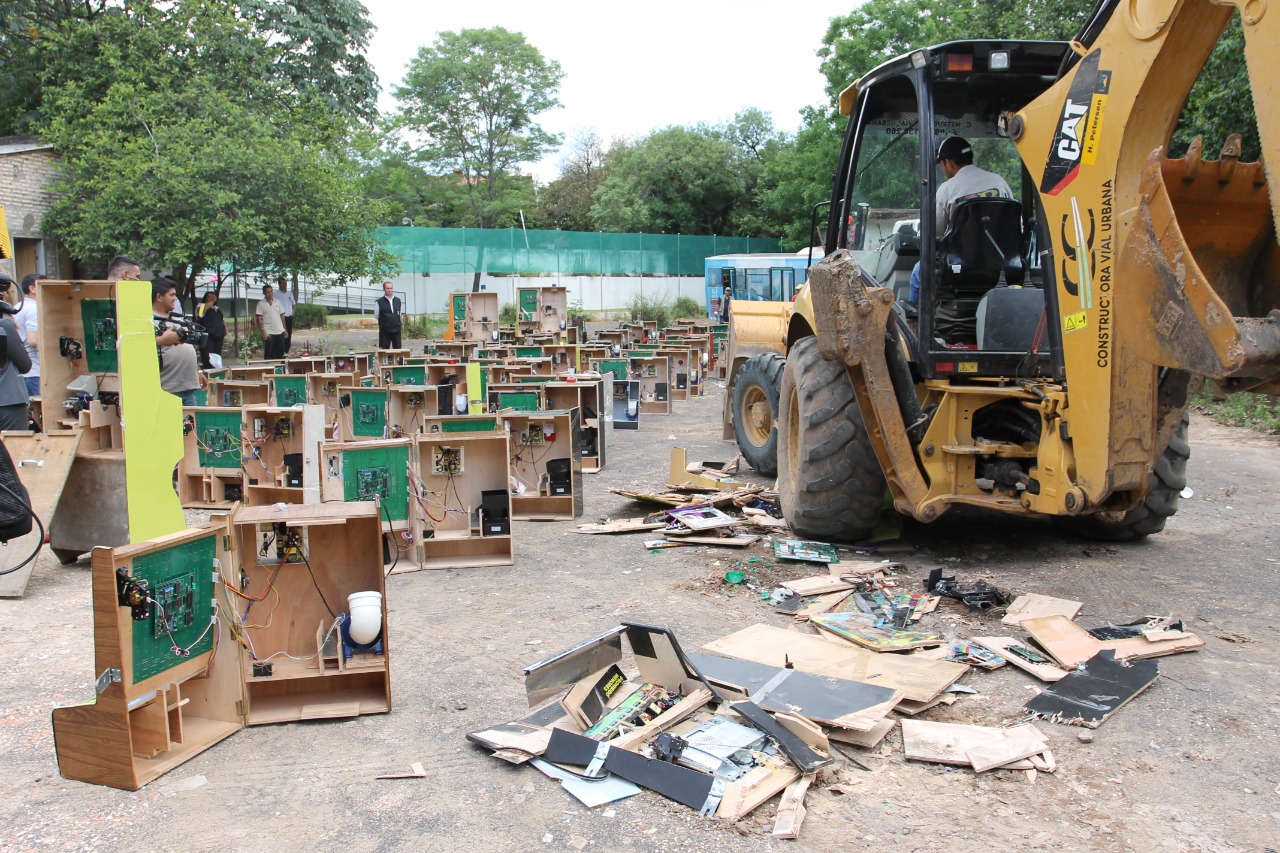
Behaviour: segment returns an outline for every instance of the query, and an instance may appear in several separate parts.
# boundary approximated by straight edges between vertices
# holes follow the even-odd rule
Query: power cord
[[[39,535],[35,549],[27,558],[14,567],[0,571],[0,576],[8,575],[17,571],[34,561],[37,557],[44,544],[46,533],[42,523],[31,507],[30,501],[25,499],[7,484],[0,480],[0,486],[13,497],[29,512],[37,527]]]

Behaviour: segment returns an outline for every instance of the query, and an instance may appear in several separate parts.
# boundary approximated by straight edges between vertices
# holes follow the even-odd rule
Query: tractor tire
[[[823,358],[813,337],[798,342],[786,358],[779,398],[778,439],[778,491],[785,520],[796,535],[826,541],[855,542],[867,536],[879,522],[887,483],[870,443],[846,367]]]
[[[771,352],[757,355],[746,361],[739,370],[733,388],[732,415],[736,440],[741,455],[752,468],[762,475],[776,476],[778,471],[777,460],[778,441],[777,436],[778,401],[785,358],[781,354]]]
[[[1181,491],[1186,487],[1186,468],[1190,453],[1188,434],[1189,415],[1184,414],[1167,447],[1156,463],[1153,471],[1154,485],[1141,506],[1127,512],[1119,519],[1110,520],[1101,514],[1087,516],[1055,518],[1056,523],[1062,530],[1080,537],[1102,541],[1134,541],[1162,531],[1168,521],[1178,510]]]

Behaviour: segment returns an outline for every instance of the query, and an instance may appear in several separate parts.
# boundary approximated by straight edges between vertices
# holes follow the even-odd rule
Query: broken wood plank
[[[1037,736],[1018,735],[1028,727],[1025,726],[1008,730],[1009,736],[997,742],[979,744],[968,748],[965,753],[975,771],[979,773],[1022,759],[1031,760],[1037,754],[1045,748],[1045,741]]]
[[[749,813],[800,777],[802,773],[780,756],[773,756],[766,764],[754,768],[739,779],[729,783],[715,815],[732,823]]]
[[[918,702],[904,699],[895,706],[894,711],[907,716],[915,716],[940,705],[953,705],[959,697],[953,693],[944,693],[926,702]]]
[[[878,685],[902,692],[903,698],[928,702],[969,671],[966,665],[944,661],[932,661],[899,655],[884,655],[839,641],[831,642],[813,634],[806,634],[758,623],[704,645],[703,649],[727,656],[783,668],[789,661],[797,670]]]
[[[1028,660],[1008,649],[1012,646],[1021,646],[1025,645],[1011,637],[972,637],[970,642],[1000,655],[1006,662],[1027,672],[1039,679],[1046,682],[1055,682],[1068,675],[1068,670],[1059,667],[1051,663],[1036,663]]]
[[[775,712],[775,719],[812,748],[830,754],[830,746],[829,739],[820,726],[797,712]]]
[[[629,518],[616,520],[604,523],[581,524],[572,532],[591,535],[598,534],[618,534],[663,529],[668,523],[666,519],[652,523],[642,518]]]
[[[27,491],[31,509],[44,525],[46,532],[51,530],[52,522],[84,431],[79,430],[69,434],[50,434],[25,431],[3,431],[0,436],[15,466],[15,473]],[[16,566],[36,550],[40,537],[40,528],[33,523],[30,532],[0,545],[0,570]],[[25,566],[0,577],[0,598],[21,598],[24,594],[37,561],[33,560]],[[79,500],[82,496],[69,496],[69,500]]]
[[[752,534],[736,534],[729,536],[718,537],[709,535],[701,535],[679,534],[673,536],[671,532],[664,533],[668,541],[683,544],[695,544],[726,547],[744,548],[758,541],[762,537]]]
[[[819,595],[850,590],[856,587],[855,583],[844,581],[840,577],[828,574],[806,577],[783,582],[780,585],[802,596]]]
[[[427,774],[424,767],[421,763],[415,762],[410,765],[410,772],[406,773],[398,773],[378,775],[374,778],[381,780],[387,780],[417,778],[425,778]]]
[[[1018,596],[1010,605],[1001,621],[1002,626],[1017,627],[1026,619],[1058,615],[1074,620],[1084,605],[1080,602],[1032,593]]]
[[[905,757],[911,760],[966,766],[973,766],[967,754],[970,749],[1000,744],[1010,739],[1018,743],[1039,743],[1037,752],[1043,751],[1047,744],[1044,735],[1032,725],[1022,726],[1011,729],[934,722],[911,719],[901,720]],[[1028,731],[1017,732],[1020,728]]]
[[[871,730],[864,732],[859,732],[847,729],[833,728],[828,732],[829,740],[845,744],[849,744],[869,749],[874,748],[890,733],[897,724],[896,720],[892,718],[886,718],[878,723]]]
[[[802,823],[807,813],[803,803],[805,795],[814,778],[814,774],[807,774],[802,776],[787,787],[782,796],[772,832],[773,837],[784,839],[796,839]]]
[[[1073,669],[1104,650],[1114,651],[1116,659],[1145,659],[1196,650],[1204,645],[1204,641],[1195,635],[1175,640],[1150,641],[1142,637],[1104,641],[1095,639],[1082,627],[1061,615],[1025,620],[1021,627],[1064,668]]]

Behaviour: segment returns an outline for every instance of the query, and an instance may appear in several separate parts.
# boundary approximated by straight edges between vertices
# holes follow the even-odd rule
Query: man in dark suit
[[[374,312],[379,328],[379,349],[401,349],[402,316],[402,304],[400,298],[394,295],[393,285],[390,281],[383,284],[384,295],[376,300]]]

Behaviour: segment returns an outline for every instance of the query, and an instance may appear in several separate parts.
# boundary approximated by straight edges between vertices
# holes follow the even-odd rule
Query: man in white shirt
[[[253,323],[264,338],[264,359],[284,359],[286,339],[282,304],[274,298],[273,289],[270,285],[263,285],[264,298],[257,303]]]
[[[36,397],[40,395],[40,374],[38,328],[38,316],[36,300],[36,282],[45,277],[37,274],[29,274],[23,278],[21,285],[23,305],[13,319],[24,339],[25,347],[31,362],[31,369],[23,376],[29,396]]]
[[[1006,181],[999,175],[973,165],[973,151],[969,143],[961,137],[952,136],[947,138],[940,144],[937,155],[938,162],[947,179],[937,190],[935,202],[935,236],[940,237],[947,231],[951,214],[959,202],[976,198],[1012,198],[1012,193]],[[920,265],[918,261],[913,270],[910,281],[909,303],[918,306],[920,286]]]
[[[293,325],[293,319],[295,303],[294,296],[289,292],[288,287],[289,282],[287,276],[278,276],[278,288],[274,298],[280,303],[283,310],[286,340],[285,347],[286,354],[291,348]]]

